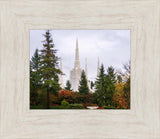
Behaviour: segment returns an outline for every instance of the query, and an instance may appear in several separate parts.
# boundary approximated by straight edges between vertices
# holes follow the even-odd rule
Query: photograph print
[[[101,110],[114,109],[130,109],[130,81],[131,75],[130,64],[130,30],[30,30],[30,109],[73,109],[96,110],[103,109]]]

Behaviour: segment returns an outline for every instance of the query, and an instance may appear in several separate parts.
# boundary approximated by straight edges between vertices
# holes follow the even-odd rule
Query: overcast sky
[[[58,51],[57,54],[62,60],[63,71],[65,75],[63,76],[64,84],[69,78],[70,71],[74,66],[75,53],[76,45],[76,38],[78,38],[79,47],[79,51],[80,65],[83,70],[85,67],[85,57],[87,58],[88,66],[88,76],[89,80],[95,80],[97,73],[97,60],[99,56],[99,59],[101,64],[103,63],[106,71],[108,66],[113,66],[116,70],[119,69],[123,70],[123,64],[127,63],[130,59],[130,30],[51,30],[51,32],[55,46],[55,47]],[[41,49],[42,49],[43,46],[42,41],[46,38],[41,34],[45,34],[45,30],[30,30],[30,58],[32,57],[34,53],[36,48]]]

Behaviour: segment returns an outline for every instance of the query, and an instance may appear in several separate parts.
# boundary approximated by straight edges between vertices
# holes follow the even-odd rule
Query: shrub
[[[59,98],[60,102],[61,101],[65,99],[65,100],[71,104],[78,103],[92,103],[93,99],[93,94],[82,95],[76,92],[74,92],[67,90],[60,90],[59,95],[58,94]]]
[[[61,102],[58,96],[54,95],[55,94],[50,94],[50,96],[51,102],[50,100],[51,104],[49,105],[60,105],[61,103]]]
[[[50,106],[59,106],[59,104],[55,104],[51,103]]]
[[[69,106],[50,106],[51,109],[70,109],[72,108],[68,105]]]
[[[96,109],[104,109],[102,108],[104,107],[100,106]]]
[[[77,101],[78,93],[76,92],[72,92],[68,90],[61,90],[59,93],[59,99],[62,100],[64,99],[70,103],[77,103]]]
[[[82,104],[84,108],[87,108],[88,105],[89,107],[90,103],[84,103]]]
[[[83,107],[83,105],[81,104],[70,104],[70,107],[73,109],[82,109]]]
[[[64,99],[61,103],[62,106],[69,106],[69,103]]]
[[[103,106],[104,109],[116,109],[116,107],[112,106]]]
[[[90,104],[87,106],[97,106],[97,104]]]

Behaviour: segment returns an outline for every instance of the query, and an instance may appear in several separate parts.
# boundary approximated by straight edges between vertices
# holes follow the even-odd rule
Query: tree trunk
[[[49,109],[50,109],[50,98],[49,93],[49,89],[47,87],[47,104],[46,108]]]

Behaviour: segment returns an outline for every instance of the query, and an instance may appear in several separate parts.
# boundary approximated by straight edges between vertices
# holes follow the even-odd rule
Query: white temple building
[[[100,67],[99,58],[98,56],[97,68],[97,78],[99,76],[100,72]]]
[[[87,64],[87,58],[85,58],[85,73],[87,81],[88,87],[91,92],[93,92],[93,90],[91,88],[91,84],[89,80],[88,81],[88,77]]]
[[[76,49],[75,58],[74,67],[70,72],[70,80],[69,78],[71,85],[71,87],[73,91],[78,91],[79,82],[81,77],[82,69],[80,67],[79,53],[78,44],[78,38],[76,41]]]
[[[80,66],[79,53],[78,43],[78,39],[76,39],[76,46],[75,55],[74,68],[70,71],[70,75],[69,80],[71,84],[71,89],[74,91],[78,91],[79,84],[81,77],[82,70]],[[93,87],[91,90],[91,84],[88,78],[87,63],[87,58],[85,58],[85,73],[87,81],[88,87],[90,91],[90,92],[94,92],[95,89]],[[62,89],[63,88],[64,90],[63,75],[60,75],[59,78],[59,83]],[[97,67],[97,78],[99,75],[100,69],[99,58],[98,56]],[[60,60],[60,69],[63,73],[62,64],[62,60]]]
[[[59,77],[59,83],[61,88],[63,89],[64,87],[63,79],[63,75],[64,74],[60,74]],[[60,69],[62,73],[63,73],[62,64],[62,58],[60,61]]]

